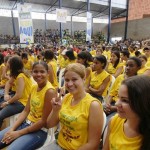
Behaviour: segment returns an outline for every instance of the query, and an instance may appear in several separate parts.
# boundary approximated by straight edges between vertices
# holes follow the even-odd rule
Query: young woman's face
[[[96,51],[96,55],[99,56],[103,55],[102,54],[102,51],[98,49]]]
[[[126,62],[126,63],[125,71],[126,75],[130,76],[128,77],[136,75],[138,70],[140,69],[137,65],[135,61],[130,59]]]
[[[85,63],[85,59],[84,59],[77,57],[77,58],[76,62],[84,65]]]
[[[103,69],[103,66],[101,62],[96,59],[94,59],[93,62],[93,66],[92,66],[94,71],[99,71],[97,70]]]
[[[136,119],[134,118],[138,116],[137,115],[131,108],[129,104],[128,90],[126,85],[121,85],[119,89],[118,95],[119,93],[119,99],[116,103],[117,110],[118,114],[121,118],[132,119]]]
[[[146,60],[142,58],[140,58],[140,59],[142,63],[142,67],[144,67],[146,63]]]
[[[32,74],[33,78],[37,83],[39,85],[45,84],[47,81],[48,76],[48,72],[45,67],[41,64],[38,64],[35,66],[34,67],[32,70]]]
[[[64,78],[65,80],[65,86],[69,93],[74,94],[72,95],[80,93],[84,90],[84,80],[76,73],[72,71],[67,71],[65,74]]]
[[[118,58],[113,52],[111,55],[111,62],[114,63],[118,60]]]

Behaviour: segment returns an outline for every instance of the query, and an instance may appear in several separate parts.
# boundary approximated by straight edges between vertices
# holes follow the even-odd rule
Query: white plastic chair
[[[65,69],[66,68],[62,68],[59,73],[59,80],[58,78],[59,82],[59,88],[61,88],[62,87],[61,82],[62,84],[62,79]]]
[[[45,147],[50,144],[55,140],[55,136],[54,131],[55,131],[55,127],[48,129],[48,133],[47,138],[44,144],[41,148],[35,149],[38,150],[43,150],[44,148]]]
[[[111,81],[107,91],[107,95],[103,98],[104,100],[104,104],[105,102],[105,100],[107,100],[109,96],[110,92],[110,90],[111,90],[113,85],[115,81],[115,77],[111,75],[110,74],[111,78]]]
[[[103,116],[104,120],[103,124],[102,133],[102,135],[104,131],[106,126],[107,118],[105,112],[103,112]]]

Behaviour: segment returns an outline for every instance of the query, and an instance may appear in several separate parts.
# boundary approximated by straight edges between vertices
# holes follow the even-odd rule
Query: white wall
[[[13,35],[13,31],[12,22],[11,18],[7,17],[0,17],[0,34],[4,34]],[[33,20],[33,25],[34,29],[42,29],[44,32],[45,28],[45,21],[43,20]],[[104,30],[107,25],[108,24],[102,24],[94,23],[93,26],[93,33],[95,34],[100,31]],[[86,23],[73,22],[73,31],[80,30],[86,30]],[[54,21],[47,20],[47,28],[54,29],[59,29],[59,23],[58,23]],[[16,18],[14,18],[15,25],[16,35],[19,35],[19,30],[18,19]],[[65,23],[62,24],[62,29],[67,29],[71,30],[71,22],[66,22],[68,23],[63,24]]]
[[[145,18],[143,19],[133,20],[128,22],[128,31],[127,38],[132,38],[136,40],[142,40],[140,39],[150,38],[150,18]],[[111,37],[115,37],[116,36],[120,37],[124,37],[125,23],[126,22],[122,22],[118,23],[113,23],[111,27]]]

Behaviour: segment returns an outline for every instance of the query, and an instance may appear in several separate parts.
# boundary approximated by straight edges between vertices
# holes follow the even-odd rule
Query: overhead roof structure
[[[23,2],[25,3],[29,3],[31,6],[32,4],[32,10],[33,12],[46,13],[50,13],[55,14],[56,8],[59,8],[59,0],[0,0],[0,9],[8,9],[10,10],[15,9],[13,10],[17,9],[17,3]],[[67,9],[68,15],[69,16],[79,16],[84,17],[86,16],[87,8],[87,0],[62,0],[62,8]],[[107,19],[109,14],[109,0],[90,0],[90,11],[92,14],[93,18]],[[111,0],[112,2],[112,8],[111,19],[123,17],[126,17],[127,12],[126,1],[127,0],[121,0],[123,1],[117,0]]]

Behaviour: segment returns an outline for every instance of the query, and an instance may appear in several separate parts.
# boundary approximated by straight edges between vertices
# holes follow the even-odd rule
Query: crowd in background
[[[103,125],[104,121],[103,114],[105,112],[108,123],[108,130],[103,149],[105,150],[122,149],[126,148],[134,150],[143,149],[148,150],[150,146],[148,141],[149,137],[148,133],[150,122],[148,121],[150,112],[148,108],[150,105],[148,91],[150,79],[150,40],[140,41],[136,41],[129,39],[124,41],[119,41],[113,44],[104,43],[100,44],[67,45],[61,45],[57,46],[51,45],[30,45],[25,48],[15,47],[14,49],[6,48],[0,50],[0,71],[1,83],[0,81],[1,107],[0,112],[1,126],[4,119],[15,114],[22,112],[14,126],[1,131],[0,134],[0,148],[10,145],[9,149],[17,148],[18,143],[30,137],[30,141],[26,141],[22,146],[27,148],[27,145],[31,145],[37,135],[40,136],[40,140],[33,147],[29,147],[30,150],[41,147],[46,139],[45,129],[55,127],[60,123],[61,127],[57,141],[42,149],[81,149],[87,149],[94,150],[99,148],[100,140],[103,130]],[[41,31],[36,31],[35,36],[42,37]],[[53,36],[49,29],[47,36]],[[11,111],[12,108],[18,108],[17,111]],[[120,145],[119,138],[123,141]],[[63,102],[60,100],[63,96]],[[37,99],[36,95],[40,96]],[[115,136],[115,141],[112,137]],[[56,35],[58,37],[59,31]],[[44,91],[43,94],[39,92]],[[135,101],[137,97],[137,103]],[[144,92],[145,94],[141,97]]]

